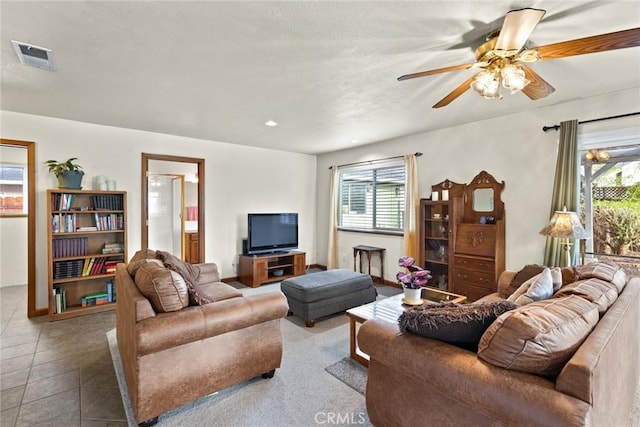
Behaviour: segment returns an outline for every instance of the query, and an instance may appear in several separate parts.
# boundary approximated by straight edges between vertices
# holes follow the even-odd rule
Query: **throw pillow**
[[[419,335],[444,341],[475,351],[480,338],[489,325],[501,314],[518,306],[514,303],[503,300],[489,303],[461,304],[450,302],[444,302],[433,304],[425,304],[411,308],[403,313],[399,318],[399,327],[402,332],[411,332]]]
[[[513,294],[509,296],[508,301],[512,301],[519,305],[523,305],[550,298],[553,294],[553,281],[550,269],[545,267],[542,272],[534,276],[520,286]]]
[[[559,267],[555,267],[550,269],[551,277],[552,278],[553,290],[554,293],[558,291],[562,286],[563,284],[562,269]]]
[[[127,264],[127,270],[131,277],[135,277],[136,272],[140,265],[148,260],[152,260],[156,259],[156,251],[148,249],[146,250],[141,250],[137,251]]]
[[[517,272],[513,279],[507,288],[505,289],[503,297],[506,298],[511,295],[524,283],[544,270],[545,266],[537,265],[527,265]]]
[[[189,305],[189,297],[185,281],[179,274],[151,261],[143,262],[139,267],[135,276],[135,283],[139,290],[150,302],[155,312],[168,312],[177,311]]]
[[[198,266],[186,262],[166,251],[157,251],[158,257],[164,264],[165,267],[180,274],[184,278],[187,285],[188,292],[191,305],[201,305],[213,302],[214,300],[199,292],[198,286],[200,275],[200,270]]]
[[[478,357],[491,364],[508,369],[552,377],[557,375],[565,364],[572,356],[598,322],[599,316],[596,305],[576,295],[535,302],[508,312],[499,317],[486,331],[479,342]]]
[[[619,294],[623,289],[626,284],[626,273],[618,264],[611,262],[597,262],[591,264],[583,265],[574,267],[578,280],[593,278],[604,280],[613,283],[616,287]]]

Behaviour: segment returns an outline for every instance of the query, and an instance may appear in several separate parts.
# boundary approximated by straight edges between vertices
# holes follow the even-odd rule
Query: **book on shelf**
[[[105,254],[116,253],[120,253],[124,252],[124,246],[122,242],[115,242],[111,243],[105,243],[102,249],[102,253]]]
[[[76,231],[77,225],[77,214],[73,213],[56,213],[51,215],[51,228],[53,233],[67,233]]]
[[[103,269],[105,261],[106,261],[105,258],[96,258],[93,266],[89,275],[97,275],[102,274]]]
[[[109,260],[105,262],[105,273],[108,274],[115,274],[116,270],[116,264],[123,261],[119,261]]]
[[[78,238],[66,238],[54,239],[52,242],[52,254],[54,258],[58,258],[78,256],[83,256],[87,254],[88,246],[88,239],[85,237],[80,237]]]
[[[61,261],[54,262],[53,279],[62,279],[82,276],[84,264],[84,259],[75,259],[77,260]]]
[[[52,207],[56,210],[71,210],[72,208],[73,202],[77,196],[75,194],[59,193],[52,193]]]
[[[86,307],[98,305],[106,304],[110,303],[109,296],[106,291],[101,291],[83,296],[81,302],[82,307]]]
[[[95,195],[92,197],[93,201],[93,206],[95,210],[123,210],[123,204],[121,195]]]
[[[66,311],[66,292],[64,288],[54,288],[52,298],[53,296],[53,302],[52,306],[53,310],[53,313],[61,313]]]
[[[108,302],[114,302],[116,301],[115,288],[115,283],[111,279],[107,284],[107,294]]]

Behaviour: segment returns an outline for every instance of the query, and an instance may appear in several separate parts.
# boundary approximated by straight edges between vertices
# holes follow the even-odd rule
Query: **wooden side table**
[[[354,271],[358,271],[356,268],[356,263],[358,255],[360,256],[359,270],[362,274],[362,253],[366,254],[368,262],[368,272],[367,274],[371,275],[371,258],[373,254],[378,254],[381,263],[380,270],[380,283],[384,284],[384,254],[387,249],[371,246],[363,245],[353,246],[354,266]]]

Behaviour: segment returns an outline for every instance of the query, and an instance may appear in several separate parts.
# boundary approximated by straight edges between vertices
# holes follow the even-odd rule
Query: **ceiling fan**
[[[529,37],[546,12],[545,10],[530,8],[509,11],[506,15],[501,30],[490,32],[483,44],[475,50],[476,62],[452,66],[404,75],[397,79],[400,81],[463,69],[478,68],[483,70],[468,79],[432,107],[439,108],[448,105],[471,87],[487,99],[502,99],[502,88],[508,89],[513,93],[521,91],[531,99],[536,100],[547,96],[555,91],[552,86],[525,64],[531,62],[640,46],[640,27],[535,47],[527,47],[526,43]]]

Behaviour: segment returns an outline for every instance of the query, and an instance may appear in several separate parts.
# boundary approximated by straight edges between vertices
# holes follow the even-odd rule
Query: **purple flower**
[[[415,261],[413,258],[404,256],[399,259],[398,265],[405,268],[408,272],[401,271],[397,273],[396,278],[404,287],[415,289],[425,286],[432,277],[429,270],[426,270],[416,265],[414,265]]]
[[[414,258],[404,256],[399,259],[398,264],[400,267],[404,267],[406,268],[412,266],[415,262]]]

